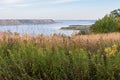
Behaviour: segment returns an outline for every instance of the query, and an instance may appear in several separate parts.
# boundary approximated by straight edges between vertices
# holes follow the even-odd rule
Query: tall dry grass
[[[25,34],[22,36],[18,35],[20,34],[1,33],[0,36],[0,80],[119,80],[120,76],[120,63],[119,65],[120,59],[120,51],[119,53],[120,47],[119,49],[120,43],[120,33],[99,34],[83,35],[78,35],[76,36],[74,35],[70,37],[63,35],[53,35],[47,36],[39,35],[35,37]],[[106,47],[110,47],[114,44],[117,45],[117,52],[116,52],[114,57],[107,57],[104,50]]]
[[[48,36],[39,35],[34,37],[29,35],[25,34],[22,36],[21,36],[18,34],[17,34],[1,33],[0,36],[0,41],[3,42],[8,42],[8,43],[12,41],[10,40],[14,41],[12,42],[17,41],[22,44],[27,43],[32,44],[30,43],[37,45],[42,45],[40,46],[45,48],[47,45],[51,45],[49,46],[53,48],[56,46],[63,47],[70,49],[68,48],[71,47],[83,49],[87,49],[87,51],[92,51],[94,52],[98,50],[96,49],[102,49],[108,46],[110,46],[114,44],[118,44],[119,46],[120,42],[120,33],[116,32],[116,33],[99,34],[95,34],[83,35],[73,35],[70,37],[63,35],[55,35],[57,34]]]

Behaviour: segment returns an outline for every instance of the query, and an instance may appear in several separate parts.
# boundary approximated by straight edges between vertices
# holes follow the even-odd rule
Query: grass
[[[20,36],[17,34],[9,34],[5,33],[0,35],[0,80],[119,80],[120,76],[120,51],[120,33],[99,34],[84,35],[74,36],[68,37],[64,35],[55,35],[47,36],[39,35],[35,37],[32,37],[26,34],[22,36]],[[105,54],[107,54],[104,50],[108,47],[112,48],[113,44],[114,45],[118,46],[115,48],[114,56],[108,56]]]

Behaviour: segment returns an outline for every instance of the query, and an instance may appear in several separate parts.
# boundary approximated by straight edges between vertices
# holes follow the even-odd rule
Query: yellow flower
[[[116,50],[117,49],[117,45],[114,44],[112,47],[112,50]]]
[[[115,56],[115,54],[117,50],[117,45],[114,44],[112,47],[108,47],[104,49],[104,51],[107,57],[111,57]]]
[[[112,50],[111,49],[109,46],[107,49],[106,47],[104,51],[107,53],[108,53]]]
[[[108,54],[111,56],[114,56],[115,55],[115,51],[114,50],[110,50],[112,51]]]

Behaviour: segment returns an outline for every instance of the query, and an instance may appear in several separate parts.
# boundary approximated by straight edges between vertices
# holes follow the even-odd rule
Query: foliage
[[[70,37],[67,37],[63,35],[55,35],[46,37],[42,35],[40,35],[36,37],[30,37],[29,35],[25,34],[24,36],[14,35],[3,35],[3,36],[0,40],[0,80],[119,80],[120,74],[120,63],[119,65],[120,59],[120,51],[119,53],[120,40],[114,40],[116,39],[110,40],[101,40],[101,39],[97,41],[87,40],[83,40],[87,38],[80,39],[83,37],[78,36],[79,37],[77,40],[77,36]],[[104,49],[108,48],[109,46],[111,50],[110,53],[113,49],[115,55],[111,57],[108,57],[104,54],[109,54],[109,52],[106,53],[106,49],[104,52]]]
[[[120,9],[115,9],[117,10],[113,10],[110,14],[103,17],[103,18],[96,21],[95,24],[92,25],[90,29],[91,29],[92,32],[99,33],[104,33],[115,32],[120,31]]]
[[[117,28],[120,33],[120,17],[116,17],[115,19],[117,23]]]
[[[117,10],[113,10],[110,14],[112,14],[114,17],[117,23],[117,28],[119,32],[120,30],[120,9],[115,9]]]
[[[117,10],[114,10],[110,13],[113,14],[115,18],[120,17],[120,9],[115,9]]]
[[[106,15],[105,17],[96,21],[95,24],[94,23],[91,27],[92,32],[101,33],[103,33],[114,32],[118,30],[117,27],[117,23],[113,15]]]
[[[117,52],[117,45],[114,44],[112,47],[105,48],[104,52],[105,50],[105,55],[108,57],[114,57],[116,52]]]

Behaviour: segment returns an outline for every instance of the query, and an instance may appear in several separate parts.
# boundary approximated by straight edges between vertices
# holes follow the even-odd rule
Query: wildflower
[[[104,51],[107,57],[114,57],[117,50],[117,45],[114,44],[112,47],[105,48],[105,50]]]
[[[115,56],[115,51],[114,50],[110,50],[112,51],[108,54],[111,56]]]
[[[108,53],[112,50],[111,49],[109,46],[107,49],[106,47],[104,51],[107,53]]]
[[[116,52],[117,50],[117,45],[114,44],[111,49]]]

